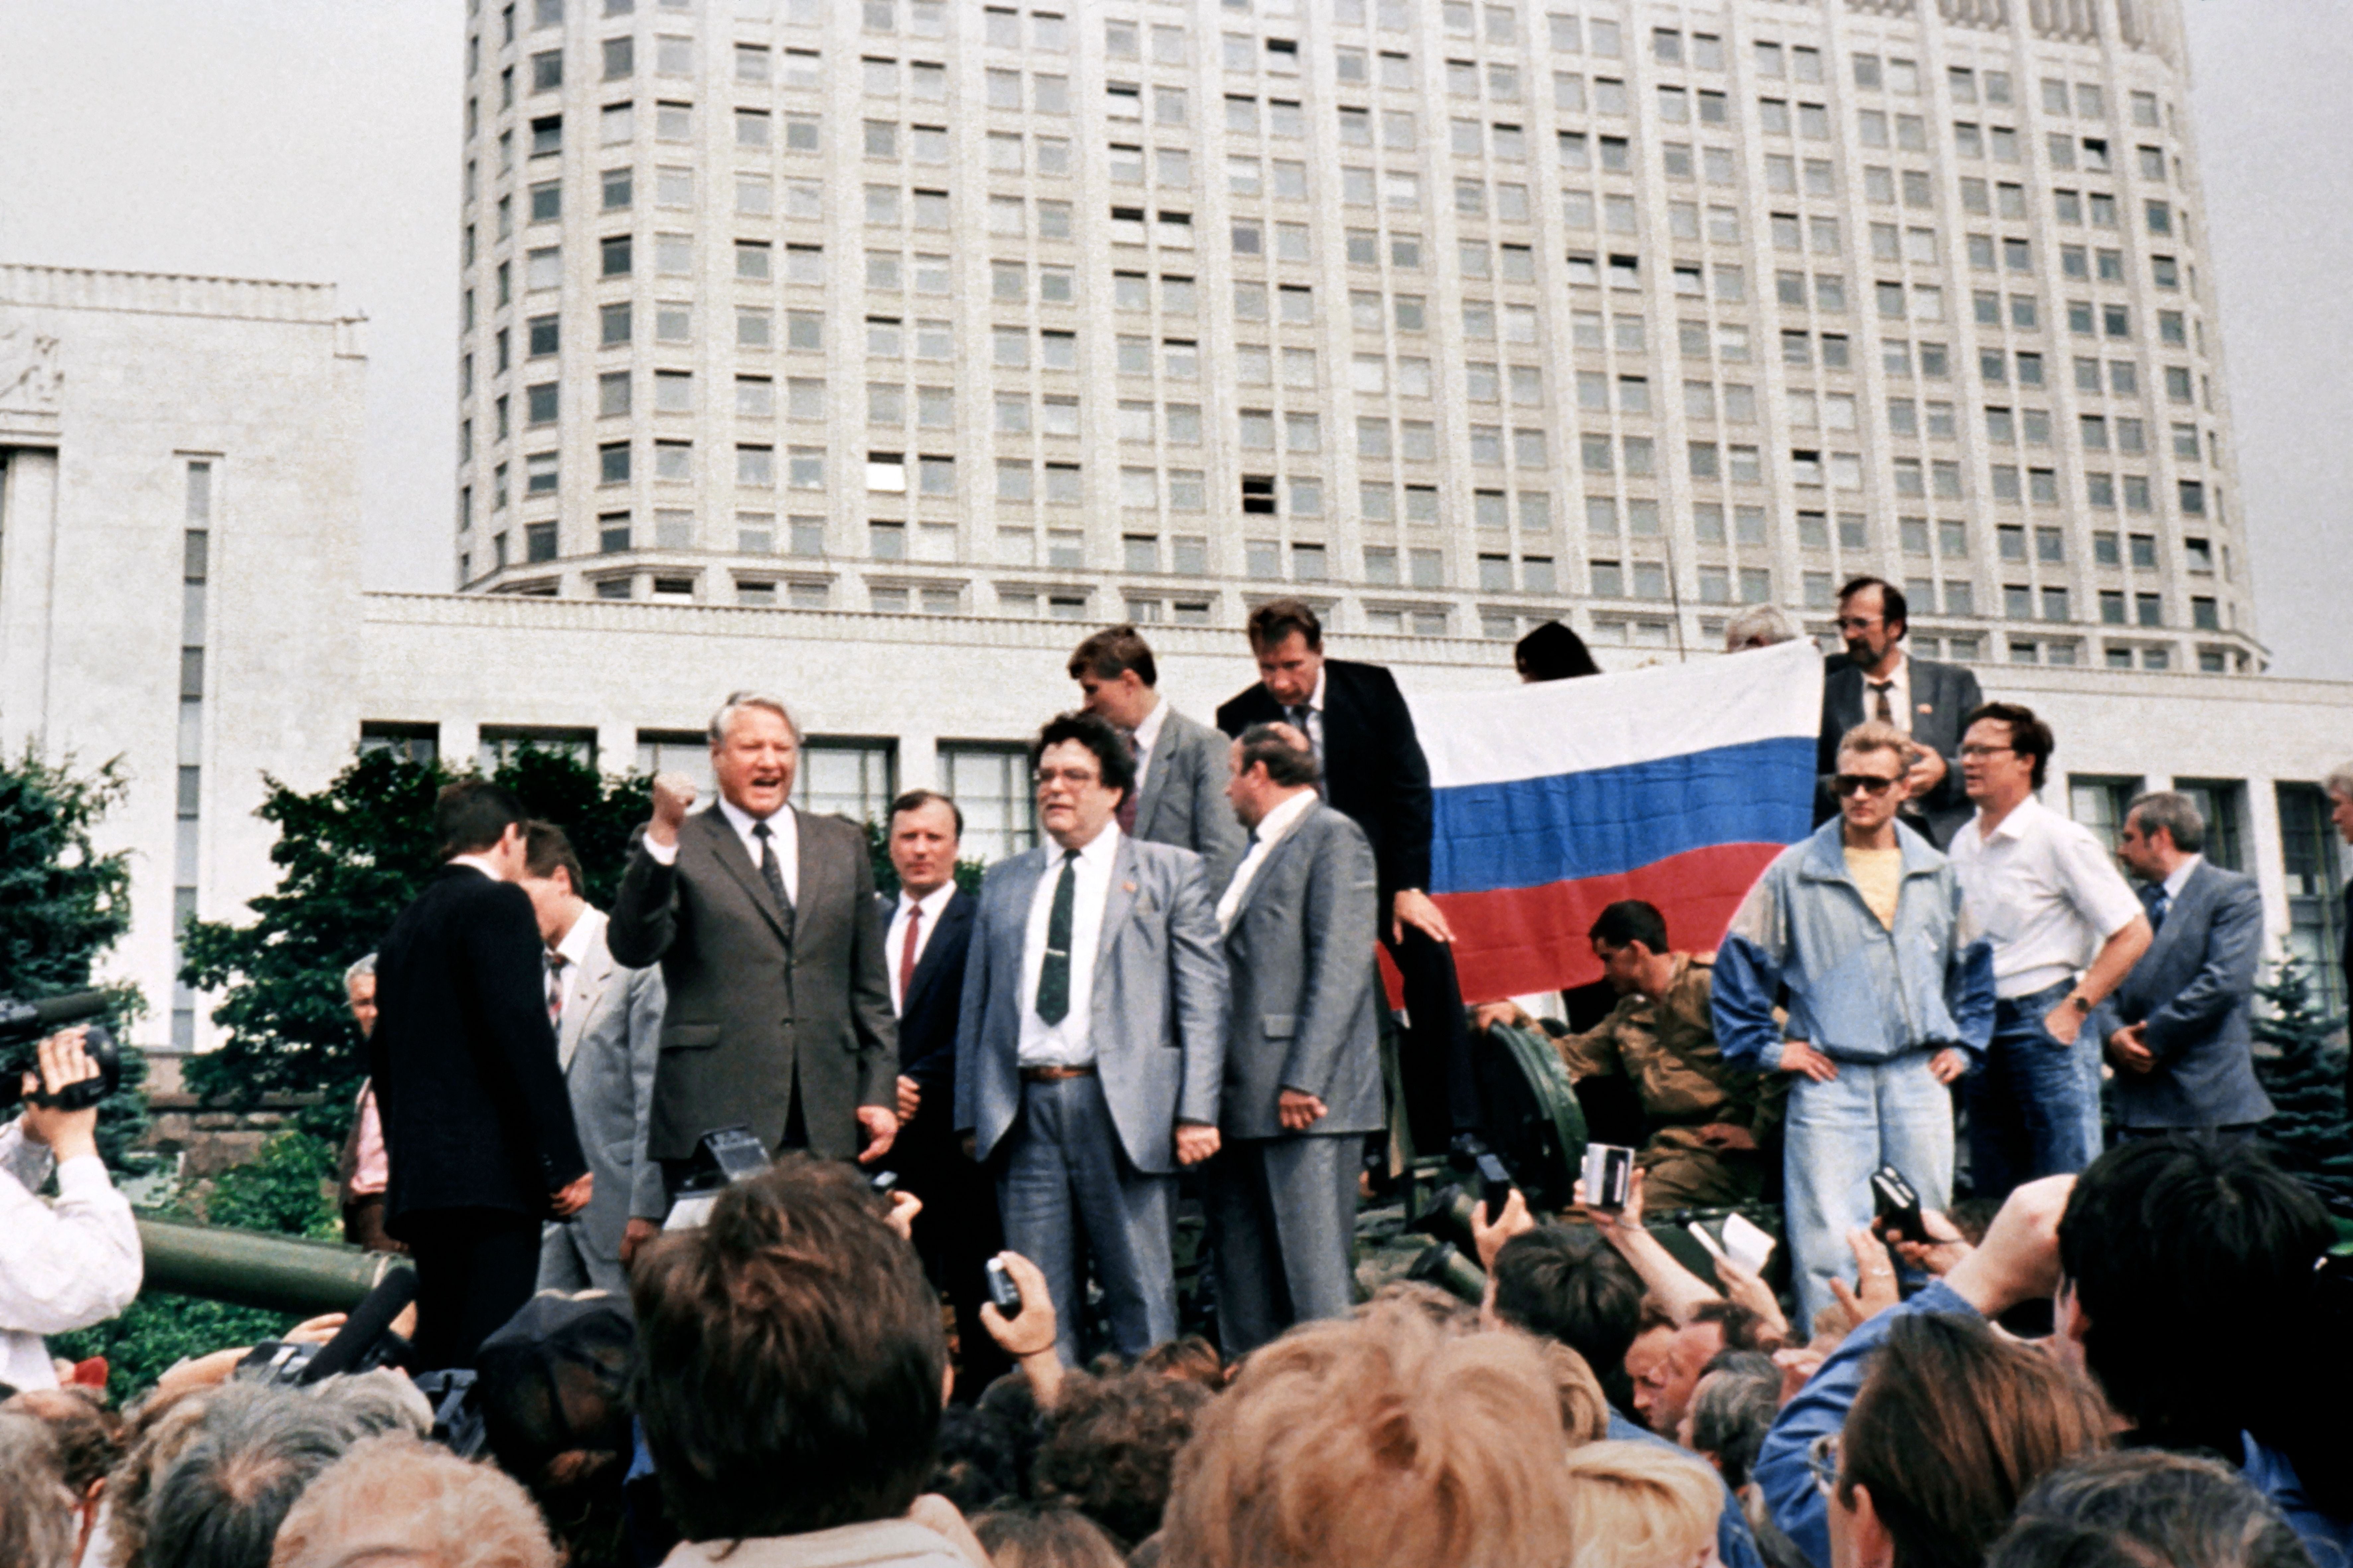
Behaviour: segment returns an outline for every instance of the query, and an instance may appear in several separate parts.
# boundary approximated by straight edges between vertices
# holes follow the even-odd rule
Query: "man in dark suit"
[[[1247,627],[1261,679],[1218,709],[1219,729],[1235,738],[1254,723],[1289,722],[1309,736],[1330,805],[1359,825],[1372,846],[1377,871],[1380,906],[1379,936],[1399,971],[1410,1027],[1404,1037],[1400,1063],[1417,1143],[1426,1148],[1442,1147],[1451,1135],[1463,1153],[1475,1152],[1481,1107],[1448,922],[1429,897],[1432,804],[1429,768],[1406,703],[1388,670],[1381,667],[1324,658],[1319,618],[1304,601],[1278,598],[1253,610]]]
[[[1912,658],[1903,646],[1908,629],[1906,600],[1900,587],[1868,575],[1851,581],[1840,593],[1839,625],[1848,660],[1826,671],[1818,757],[1817,826],[1839,813],[1829,789],[1841,737],[1868,719],[1891,723],[1912,741],[1914,748],[1899,818],[1943,849],[1973,812],[1962,782],[1957,752],[1968,717],[1983,703],[1976,675],[1960,667]]]
[[[954,1125],[956,1033],[976,900],[959,890],[955,877],[963,820],[960,807],[946,795],[918,788],[900,795],[891,806],[886,843],[901,888],[884,905],[889,909],[885,952],[902,1063],[897,1087],[900,1130],[886,1163],[922,1205],[913,1223],[912,1239],[935,1288],[945,1290],[955,1311],[958,1330],[958,1397],[970,1401],[1012,1364],[980,1319],[987,1261],[1004,1247],[993,1184],[964,1152]]]
[[[1353,1303],[1351,1267],[1362,1137],[1384,1125],[1374,971],[1365,961],[1378,923],[1377,879],[1371,847],[1360,826],[1317,798],[1315,762],[1287,726],[1254,726],[1231,744],[1228,794],[1235,817],[1250,829],[1250,848],[1217,904],[1231,987],[1220,1123],[1224,1147],[1208,1167],[1206,1194],[1216,1275],[1219,1336],[1229,1359],[1242,1356],[1300,1321],[1346,1316]]]
[[[2176,1130],[2204,1129],[2246,1136],[2274,1110],[2254,1074],[2252,1058],[2252,1003],[2264,931],[2261,894],[2253,878],[2214,867],[2202,857],[2203,817],[2189,795],[2169,791],[2143,795],[2131,804],[2118,838],[2117,855],[2136,879],[2156,935],[2145,952],[2087,1022],[2116,1070],[2113,1085],[2117,1124],[2125,1136],[2154,1136]]]
[[[531,1297],[539,1263],[541,1220],[567,1218],[588,1205],[594,1190],[560,1068],[544,984],[542,942],[530,899],[514,884],[524,871],[524,812],[511,793],[484,782],[451,784],[435,802],[435,826],[444,863],[388,931],[376,958],[378,1019],[368,1047],[389,1163],[385,1228],[414,1252],[418,1287],[417,1366],[427,1369],[468,1365],[483,1338],[504,1323]]]
[[[1107,719],[1128,739],[1135,757],[1138,787],[1121,808],[1118,819],[1123,832],[1146,842],[1164,843],[1192,850],[1203,858],[1207,884],[1213,891],[1223,887],[1243,853],[1243,836],[1222,795],[1228,774],[1226,737],[1175,710],[1156,691],[1156,664],[1151,649],[1134,626],[1122,625],[1092,635],[1072,653],[1067,668],[1082,691],[1084,710]]]
[[[668,994],[648,1149],[662,1164],[668,1198],[674,1198],[702,1137],[715,1129],[746,1125],[773,1152],[801,1147],[822,1158],[875,1161],[886,1154],[896,1131],[897,1039],[882,951],[883,932],[863,830],[841,818],[809,816],[789,804],[801,737],[783,702],[770,696],[738,691],[715,714],[709,730],[718,802],[691,816],[692,781],[668,773],[652,782],[652,819],[641,833],[618,889],[607,935],[614,958],[633,968],[660,963]],[[624,1258],[658,1228],[662,1216],[637,1205]]]
[[[993,867],[981,891],[966,968],[957,1039],[955,1122],[996,1176],[1008,1245],[1039,1267],[1056,1311],[1063,1360],[1077,1364],[1084,1314],[1082,1247],[1104,1292],[1113,1351],[1130,1358],[1176,1333],[1172,1254],[1175,1172],[1216,1153],[1228,978],[1199,858],[1187,849],[1133,840],[1116,827],[1116,806],[1134,783],[1129,749],[1100,716],[1072,712],[1050,721],[1030,749],[1045,843]]]

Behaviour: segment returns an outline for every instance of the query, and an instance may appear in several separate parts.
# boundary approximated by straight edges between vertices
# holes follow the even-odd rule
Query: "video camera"
[[[413,1267],[394,1268],[350,1312],[341,1329],[323,1345],[271,1341],[257,1344],[238,1363],[233,1375],[239,1381],[259,1382],[284,1387],[308,1386],[332,1375],[363,1372],[380,1366],[400,1367],[407,1358],[410,1343],[392,1329],[393,1322],[417,1297],[417,1277]]]
[[[33,1001],[0,998],[0,1049],[37,1040],[69,1026],[106,1015],[114,1006],[116,999],[100,991],[81,991]],[[105,1025],[94,1023],[88,1027],[84,1049],[100,1070],[98,1077],[74,1083],[54,1096],[39,1091],[29,1097],[35,1104],[52,1109],[79,1110],[96,1105],[121,1088],[121,1049]],[[24,1100],[21,1080],[14,1073],[0,1073],[0,1111]]]

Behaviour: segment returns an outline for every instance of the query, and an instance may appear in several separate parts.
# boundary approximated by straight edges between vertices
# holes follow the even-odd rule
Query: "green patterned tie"
[[[1046,950],[1042,962],[1036,999],[1036,1014],[1049,1026],[1060,1024],[1069,1012],[1074,899],[1075,863],[1080,851],[1073,849],[1065,851],[1050,907]]]

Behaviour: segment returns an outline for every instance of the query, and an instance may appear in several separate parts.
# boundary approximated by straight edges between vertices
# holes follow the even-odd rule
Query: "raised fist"
[[[675,843],[679,826],[696,800],[699,790],[692,780],[679,773],[666,772],[656,775],[651,785],[651,818],[648,831],[649,837],[665,845]]]

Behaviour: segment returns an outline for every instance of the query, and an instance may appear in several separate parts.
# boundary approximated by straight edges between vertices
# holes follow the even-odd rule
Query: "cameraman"
[[[84,1049],[86,1029],[78,1027],[47,1037],[37,1047],[38,1073],[26,1073],[24,1113],[0,1131],[0,1380],[18,1390],[55,1388],[58,1379],[40,1335],[87,1327],[121,1313],[139,1292],[142,1270],[142,1251],[130,1205],[112,1186],[96,1145],[97,1108],[66,1110],[33,1102],[37,1091],[53,1097],[70,1085],[100,1074]],[[46,1181],[54,1163],[60,1194],[52,1205],[34,1195]]]

